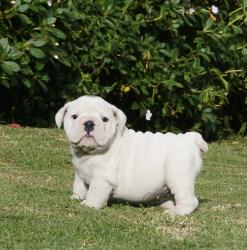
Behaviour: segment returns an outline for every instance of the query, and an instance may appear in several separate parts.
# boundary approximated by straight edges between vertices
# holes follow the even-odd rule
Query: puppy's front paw
[[[74,194],[69,197],[73,200],[84,200],[84,197],[81,196],[76,194]]]
[[[86,200],[83,200],[81,203],[82,206],[90,207],[91,208],[99,209],[105,206],[102,206],[104,205],[98,204],[95,202],[90,202]]]

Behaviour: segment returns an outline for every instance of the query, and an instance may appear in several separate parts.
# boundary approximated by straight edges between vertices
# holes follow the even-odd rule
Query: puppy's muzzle
[[[84,125],[84,129],[87,133],[88,134],[92,131],[94,130],[95,123],[94,125],[93,121],[89,120],[87,121],[82,125]]]

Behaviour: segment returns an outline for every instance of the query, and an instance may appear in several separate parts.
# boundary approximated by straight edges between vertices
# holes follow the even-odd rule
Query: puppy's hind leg
[[[161,207],[165,208],[169,215],[174,216],[178,215],[181,216],[187,215],[194,211],[195,209],[198,205],[198,200],[194,194],[194,189],[192,192],[191,188],[186,189],[182,190],[176,190],[176,188],[173,189],[174,195],[174,201],[170,200],[165,202],[166,203],[161,204]]]
[[[178,215],[182,216],[190,214],[198,205],[198,200],[195,195],[194,190],[195,183],[196,177],[196,172],[189,166],[184,166],[180,168],[177,164],[182,162],[175,161],[176,167],[172,165],[169,172],[168,171],[167,185],[170,190],[172,195],[174,195],[174,201],[168,201],[161,205],[167,210],[170,215],[174,216]],[[183,161],[184,163],[187,161]]]
[[[167,210],[169,214],[173,215],[171,216],[178,215],[183,216],[192,213],[194,210],[198,205],[198,200],[194,194],[189,194],[179,193],[174,195],[175,199],[175,204],[172,208]]]
[[[73,186],[73,194],[71,195],[71,199],[84,200],[86,196],[88,189],[85,184],[81,179],[78,174],[76,170],[75,172],[75,176]]]

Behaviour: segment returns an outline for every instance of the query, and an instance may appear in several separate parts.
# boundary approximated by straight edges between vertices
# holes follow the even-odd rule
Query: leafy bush
[[[100,95],[124,110],[128,117],[128,121],[135,129],[159,131],[183,131],[191,129],[199,131],[209,138],[219,138],[235,131],[245,135],[247,128],[246,118],[247,90],[246,70],[247,66],[246,24],[247,20],[246,6],[239,1],[225,1],[219,6],[217,1],[186,1],[174,0],[134,1],[130,0],[120,1],[107,0],[97,1],[75,1],[18,0],[16,1],[1,1],[0,6],[0,112],[1,120],[21,122],[28,125],[47,126],[53,123],[54,113],[64,102],[84,94]],[[154,114],[151,121],[145,121],[145,114],[148,109]],[[213,4],[218,6],[218,14],[216,8],[212,9]]]

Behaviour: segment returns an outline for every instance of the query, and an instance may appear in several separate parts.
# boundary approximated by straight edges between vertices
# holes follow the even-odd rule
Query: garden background
[[[247,18],[246,1],[187,1],[174,0],[134,1],[130,0],[120,1],[103,0],[97,1],[22,0],[10,1],[0,0],[0,123],[16,122],[23,125],[43,127],[54,126],[54,114],[65,102],[85,94],[99,95],[118,106],[127,114],[129,126],[139,130],[166,131],[180,131],[195,130],[200,132],[208,139],[215,139],[225,137],[234,133],[245,135],[247,130],[246,116],[247,88],[247,30],[246,26]],[[150,122],[145,121],[145,114],[148,109],[154,114]]]

